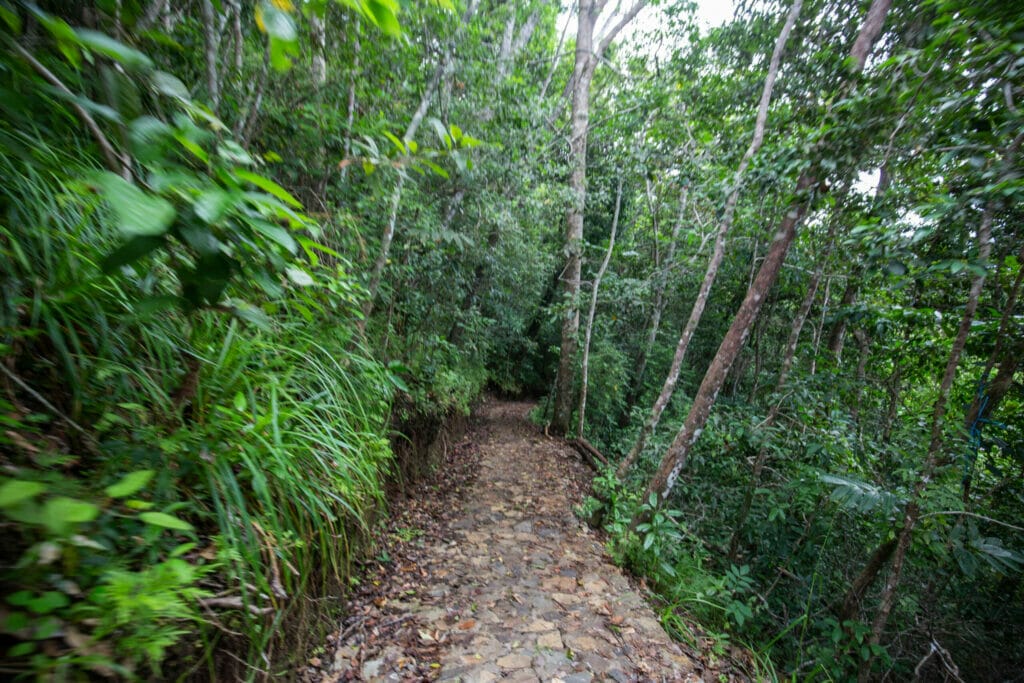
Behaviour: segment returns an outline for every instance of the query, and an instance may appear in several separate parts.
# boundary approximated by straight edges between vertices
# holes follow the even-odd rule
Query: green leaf
[[[305,287],[314,285],[315,283],[312,277],[302,269],[290,267],[286,269],[286,274],[291,281],[296,285]]]
[[[151,195],[112,172],[102,172],[96,178],[97,184],[104,193],[104,197],[114,211],[119,230],[130,236],[144,235],[153,236],[164,234],[174,220],[176,213],[172,204],[161,197]]]
[[[37,495],[45,490],[46,486],[38,482],[15,480],[11,480],[0,486],[0,508],[6,508],[16,505]]]
[[[294,239],[288,231],[281,227],[262,221],[251,221],[252,228],[283,247],[293,255],[297,253],[297,245]]]
[[[287,12],[276,7],[269,2],[264,1],[260,3],[260,11],[267,34],[273,38],[286,42],[295,42],[297,38],[297,30],[294,22]]]
[[[271,322],[269,318],[263,311],[248,304],[239,304],[231,307],[230,312],[238,318],[253,325],[261,330],[270,332],[271,328]]]
[[[118,41],[103,33],[87,29],[77,29],[76,34],[78,39],[81,44],[94,52],[104,55],[130,68],[147,70],[153,68],[153,62],[147,55]]]
[[[395,38],[402,36],[401,26],[396,17],[397,5],[393,3],[380,0],[367,0],[366,5],[368,11],[373,21],[385,34]]]
[[[239,178],[249,182],[284,202],[295,208],[302,208],[301,203],[293,196],[282,187],[276,183],[258,174],[244,170],[236,170],[235,175]]]
[[[167,96],[181,100],[190,100],[190,94],[188,89],[182,81],[173,75],[163,71],[155,71],[150,78],[151,83],[153,87],[157,92]]]
[[[155,526],[174,530],[187,531],[193,531],[193,526],[187,522],[180,519],[172,515],[160,512],[143,512],[138,517],[145,523]]]
[[[37,614],[48,614],[58,609],[68,606],[70,602],[66,595],[62,593],[54,591],[49,591],[30,601],[27,606],[31,611]]]
[[[233,402],[235,409],[240,412],[244,412],[247,407],[247,402],[244,394],[239,390],[234,397]]]
[[[31,641],[27,641],[16,644],[7,651],[7,656],[11,658],[16,658],[23,657],[34,652],[36,648],[36,643]]]
[[[123,266],[130,264],[148,254],[164,246],[166,242],[166,238],[162,236],[154,236],[140,235],[133,238],[106,256],[100,264],[102,272],[109,274],[114,272]]]
[[[114,498],[122,498],[134,494],[146,486],[156,473],[152,470],[139,470],[128,474],[123,477],[116,483],[103,489],[107,496]]]
[[[57,497],[46,502],[42,510],[41,516],[42,522],[49,530],[56,534],[61,534],[71,525],[92,521],[98,516],[100,511],[99,507],[91,503],[67,497]]]
[[[232,198],[231,194],[219,188],[205,191],[199,195],[193,205],[193,208],[199,218],[208,223],[215,223],[222,218],[232,203]]]

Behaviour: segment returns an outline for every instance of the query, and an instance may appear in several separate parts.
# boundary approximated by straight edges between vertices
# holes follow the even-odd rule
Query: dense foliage
[[[733,21],[701,28],[689,3],[663,3],[642,13],[633,33],[614,34],[632,10],[589,0],[582,7],[602,17],[591,63],[574,49],[574,10],[541,0],[444,2],[235,0],[121,2],[1,2],[0,235],[0,535],[8,548],[2,568],[4,673],[78,680],[97,676],[251,678],[286,673],[338,609],[391,481],[406,485],[431,464],[407,444],[428,443],[447,416],[467,412],[484,388],[539,397],[538,418],[570,433],[555,407],[586,405],[581,434],[612,460],[581,513],[605,527],[613,554],[657,590],[664,626],[681,639],[742,643],[754,656],[755,676],[820,680],[924,678],[1004,679],[1024,666],[1013,636],[1024,627],[1022,398],[1024,239],[1021,235],[1022,19],[1011,3],[930,0],[909,6],[841,1],[739,3]],[[797,219],[779,272],[764,277],[788,216]],[[869,4],[885,21],[865,43]],[[666,461],[680,477],[658,480]]]

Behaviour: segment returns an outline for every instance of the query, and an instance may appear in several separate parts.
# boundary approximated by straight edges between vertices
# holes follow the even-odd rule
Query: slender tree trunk
[[[322,86],[327,80],[326,45],[326,9],[322,18],[314,10],[309,13],[310,31],[310,40],[312,49],[311,72],[313,83],[317,86]]]
[[[704,312],[709,295],[724,256],[727,233],[731,227],[744,175],[753,157],[761,147],[765,133],[767,114],[775,81],[777,77],[783,50],[801,9],[803,0],[795,0],[775,44],[759,104],[752,141],[739,165],[733,179],[733,186],[726,203],[722,218],[719,224],[713,252],[687,322],[679,338],[667,378],[637,439],[630,451],[617,470],[617,475],[622,478],[643,450],[647,440],[657,427],[658,423],[674,392],[689,344]]]
[[[220,87],[219,60],[220,34],[217,28],[217,13],[212,0],[202,0],[201,6],[203,19],[204,37],[204,51],[207,86],[212,111],[217,115],[220,105]]]
[[[901,528],[898,534],[890,572],[882,593],[879,606],[873,621],[868,646],[878,645],[893,607],[903,568],[911,543],[913,531],[920,516],[920,501],[939,464],[940,454],[944,441],[943,428],[952,386],[978,304],[986,276],[982,274],[973,277],[962,319],[951,349],[933,409],[929,445],[920,474],[905,508]],[[991,228],[992,220],[991,207],[986,206],[978,229],[979,261],[987,262],[991,252]],[[873,656],[862,662],[858,680],[865,682],[870,679]]]
[[[570,154],[572,166],[569,181],[571,204],[567,214],[565,240],[566,265],[563,271],[563,303],[566,307],[561,328],[561,346],[553,414],[551,426],[556,433],[565,434],[569,431],[572,410],[579,317],[578,301],[581,269],[581,251],[586,193],[586,151],[589,122],[589,89],[595,65],[593,51],[593,32],[599,8],[595,7],[594,0],[580,0],[579,4],[572,104],[572,121],[570,137]]]
[[[643,500],[648,500],[653,493],[661,503],[668,496],[688,458],[690,451],[702,432],[729,370],[757,318],[764,299],[774,284],[789,248],[796,235],[796,228],[813,199],[813,190],[818,184],[815,169],[818,159],[812,157],[810,169],[803,171],[798,179],[793,201],[775,233],[767,253],[728,331],[705,374],[683,426],[664,455],[660,465],[648,484]],[[852,50],[853,74],[862,71],[868,52],[863,45],[870,47],[880,33],[891,0],[874,0]],[[649,513],[642,512],[632,522],[633,529]]]
[[[637,361],[632,389],[627,399],[626,408],[627,413],[631,410],[642,390],[644,376],[648,360],[656,342],[661,320],[667,303],[665,295],[670,273],[674,264],[679,234],[684,221],[687,187],[684,185],[680,193],[679,213],[671,234],[667,251],[663,259],[656,257],[655,287],[650,321],[648,325],[648,333],[645,345],[641,349]],[[649,179],[647,185],[648,200],[655,230],[656,245],[659,232],[656,215],[660,208],[654,199]]]
[[[535,30],[540,19],[540,11],[533,11],[520,28],[513,40],[513,34],[515,26],[514,15],[508,22],[498,62],[497,77],[498,82],[503,81],[511,71],[514,63],[515,56],[526,46]]]
[[[346,129],[344,143],[344,159],[349,159],[351,154],[354,119],[356,103],[356,87],[360,72],[361,43],[359,38],[361,26],[361,22],[357,16],[351,34],[353,38],[353,58],[348,91]],[[346,179],[348,172],[348,164],[341,169],[342,180]]]
[[[877,576],[892,556],[897,544],[896,539],[889,539],[877,547],[860,573],[845,594],[838,612],[840,625],[841,623],[859,618],[860,609],[865,593],[874,582]]]
[[[363,317],[357,324],[360,333],[364,332],[368,320],[374,309],[380,285],[390,252],[390,248],[395,234],[404,185],[406,178],[405,174],[400,174],[392,195],[388,219],[381,240],[381,246],[373,267],[367,289],[368,294],[362,309]],[[427,84],[418,106],[403,136],[403,141],[407,143],[414,138],[428,110],[451,58],[451,47],[448,46]],[[475,12],[479,0],[471,0],[462,20],[463,25],[467,24]]]
[[[766,418],[759,428],[769,432],[774,426],[783,405],[783,392],[793,365],[801,333],[817,295],[817,290],[833,248],[838,219],[833,216],[823,253],[817,258],[817,266],[809,281],[806,294],[793,320],[776,383],[774,394],[775,398]],[[760,486],[761,476],[769,451],[767,442],[759,450],[753,465],[751,480],[744,497],[737,520],[734,525],[729,547],[729,557],[734,561],[737,556],[740,537],[748,519],[755,491]]]
[[[1008,332],[1024,278],[1024,246],[1017,254],[1018,263],[1022,264],[1011,287],[1001,318],[994,345],[981,375],[980,384],[982,388],[986,386],[996,363],[1004,363],[1010,358],[1004,355],[1004,349],[1009,336]],[[965,423],[966,428],[970,430],[978,419],[986,414],[991,414],[993,408],[988,404],[982,404],[982,392],[978,392],[967,412]]]
[[[543,102],[555,72],[561,60],[565,40],[571,21],[567,21],[561,33],[558,45],[551,66],[543,83],[541,89],[538,99],[539,102]]]
[[[592,286],[591,299],[585,329],[581,373],[581,384],[576,435],[578,439],[583,439],[588,386],[589,368],[589,355],[597,303],[599,286],[609,264],[614,248],[620,212],[623,182],[621,176],[617,182],[616,198],[608,247],[600,267],[594,278]]]

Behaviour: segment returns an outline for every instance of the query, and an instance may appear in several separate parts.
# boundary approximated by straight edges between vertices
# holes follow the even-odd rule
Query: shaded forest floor
[[[638,588],[612,563],[597,534],[577,519],[571,509],[589,490],[590,473],[563,441],[546,437],[526,420],[531,404],[490,400],[480,408],[467,435],[452,447],[434,479],[421,486],[393,517],[374,562],[367,565],[347,618],[330,638],[323,656],[314,658],[303,674],[305,681],[406,681],[410,680],[487,681],[681,681],[720,680],[721,671],[696,652],[685,653],[664,631]]]

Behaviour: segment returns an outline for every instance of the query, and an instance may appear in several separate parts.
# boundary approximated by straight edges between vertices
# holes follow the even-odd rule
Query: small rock
[[[539,633],[553,630],[556,626],[551,622],[538,619],[529,624],[523,631],[529,633]]]
[[[383,665],[383,659],[375,659],[364,662],[364,663],[361,669],[361,675],[363,679],[371,679],[380,675],[380,671]]]
[[[521,654],[510,654],[498,659],[496,663],[503,669],[508,670],[512,670],[523,669],[529,667],[531,663],[531,659],[529,656]]]
[[[559,631],[550,631],[552,632],[542,634],[537,640],[537,646],[543,648],[548,648],[554,650],[561,650],[564,646]]]

